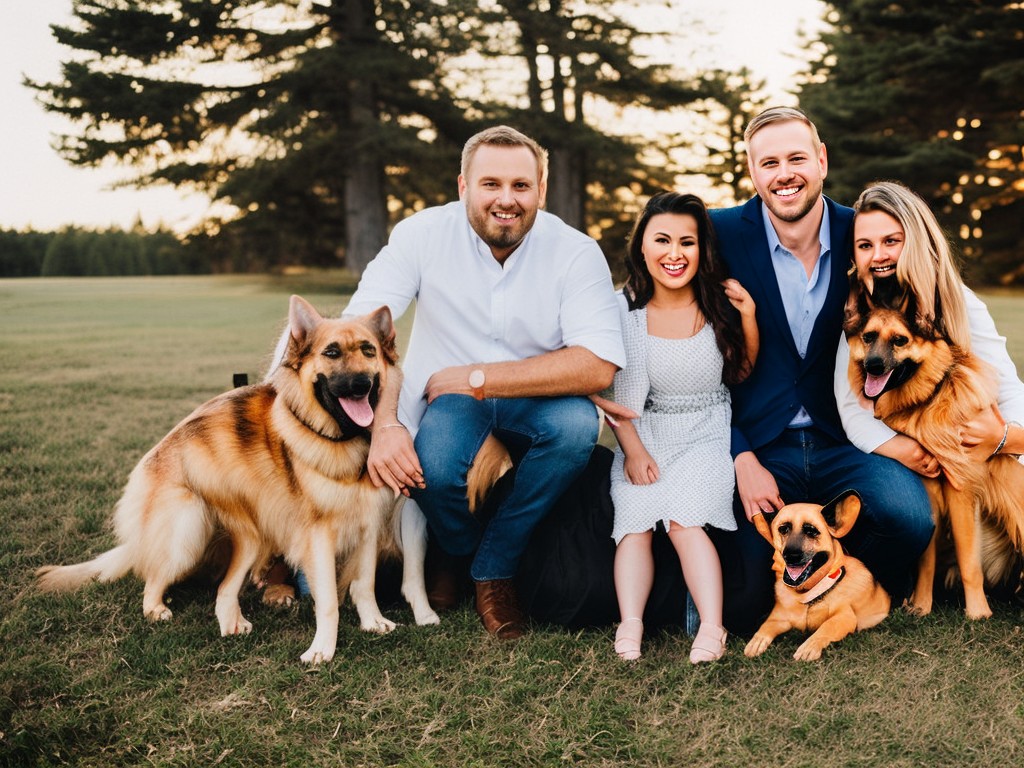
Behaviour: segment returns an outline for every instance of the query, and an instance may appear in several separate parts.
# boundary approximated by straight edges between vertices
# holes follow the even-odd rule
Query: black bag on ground
[[[613,454],[607,447],[596,445],[588,465],[535,530],[521,562],[517,582],[520,599],[524,609],[536,620],[561,625],[571,629],[608,626],[619,620],[613,574],[615,545],[612,539],[613,507],[610,495],[610,472]],[[645,626],[650,630],[668,626],[685,627],[686,592],[678,557],[660,524],[654,536],[655,580],[644,617]]]

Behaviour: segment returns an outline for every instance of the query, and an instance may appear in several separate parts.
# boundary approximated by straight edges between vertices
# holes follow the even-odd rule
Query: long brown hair
[[[697,195],[665,191],[652,196],[636,220],[628,242],[625,263],[627,274],[624,292],[630,310],[642,308],[651,300],[654,292],[654,281],[648,269],[642,250],[643,236],[652,217],[661,214],[690,215],[697,223],[699,255],[698,271],[694,278],[694,291],[699,311],[711,326],[724,361],[723,382],[729,385],[736,384],[743,379],[747,366],[746,344],[739,313],[728,300],[721,284],[728,277],[725,266],[718,253],[717,241],[707,207]]]

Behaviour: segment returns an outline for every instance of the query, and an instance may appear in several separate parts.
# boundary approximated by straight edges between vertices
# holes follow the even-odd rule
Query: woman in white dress
[[[718,554],[703,526],[735,530],[733,510],[734,472],[730,451],[730,399],[725,384],[741,381],[753,366],[758,344],[753,301],[737,280],[725,280],[724,266],[716,253],[710,219],[701,199],[693,195],[664,192],[652,197],[634,225],[625,262],[629,275],[620,300],[627,364],[614,378],[615,401],[641,414],[639,418],[612,426],[619,444],[611,470],[611,494],[614,507],[615,585],[621,620],[616,633],[615,651],[627,661],[640,657],[644,611],[653,583],[652,535],[659,522],[663,524],[678,555],[685,580],[701,620],[689,659],[694,663],[718,660],[725,651],[726,632],[722,627],[722,577]]]

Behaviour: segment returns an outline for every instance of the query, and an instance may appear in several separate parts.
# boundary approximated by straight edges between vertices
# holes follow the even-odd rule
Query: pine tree
[[[817,124],[830,156],[828,192],[842,202],[852,202],[862,188],[876,179],[896,179],[908,185],[928,201],[947,230],[959,239],[970,277],[983,280],[1024,278],[1018,252],[1024,208],[1024,7],[999,0],[839,0],[833,2],[835,30],[822,38],[825,48],[801,93],[801,103]]]
[[[348,265],[359,272],[385,240],[388,196],[410,163],[439,152],[448,158],[454,155],[446,131],[459,128],[459,114],[438,75],[438,57],[462,54],[469,42],[465,35],[453,35],[470,3],[421,0],[336,0],[330,3],[299,0],[75,0],[75,25],[53,27],[57,39],[76,53],[63,64],[62,78],[52,83],[26,82],[37,91],[45,107],[76,120],[77,129],[60,139],[59,152],[74,165],[95,165],[112,158],[134,170],[137,185],[167,183],[200,190],[231,206],[219,221],[207,222],[207,234],[223,227],[243,230],[242,247],[255,247],[269,264],[332,262],[339,249]]]

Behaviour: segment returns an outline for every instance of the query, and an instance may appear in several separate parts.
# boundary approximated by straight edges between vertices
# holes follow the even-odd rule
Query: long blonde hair
[[[970,351],[970,332],[960,273],[948,239],[928,206],[918,195],[900,183],[886,181],[873,183],[861,193],[854,205],[855,214],[878,211],[888,214],[898,221],[904,232],[904,245],[896,265],[896,273],[899,283],[913,291],[917,304],[919,316],[965,351]]]

